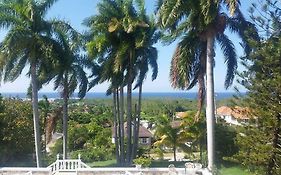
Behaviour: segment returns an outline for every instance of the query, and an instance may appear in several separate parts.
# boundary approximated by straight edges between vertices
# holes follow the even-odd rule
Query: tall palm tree
[[[4,78],[5,81],[14,81],[21,73],[24,67],[29,64],[29,71],[28,76],[31,76],[32,94],[32,102],[33,110],[34,128],[35,146],[37,167],[41,167],[41,151],[39,127],[38,98],[38,67],[46,65],[49,67],[55,62],[52,52],[56,46],[52,38],[52,23],[44,19],[45,16],[48,10],[57,0],[44,0],[40,1],[32,0],[0,0],[0,27],[9,30],[1,44],[1,52],[4,56],[5,67],[4,69],[5,73]],[[49,68],[44,70],[47,71],[51,69]]]
[[[189,89],[199,82],[199,90],[201,98],[202,96],[204,85],[203,77],[206,73],[206,87],[207,91],[206,95],[207,101],[206,109],[207,125],[207,140],[208,144],[207,148],[208,154],[208,169],[212,171],[214,160],[214,154],[213,143],[214,139],[213,135],[214,115],[214,82],[213,78],[214,56],[214,44],[216,40],[219,43],[225,56],[225,62],[227,65],[227,72],[225,84],[226,89],[232,84],[234,78],[234,74],[237,67],[237,59],[233,44],[224,33],[225,28],[227,27],[233,32],[237,32],[242,39],[242,43],[247,54],[250,48],[245,39],[245,30],[250,27],[252,27],[252,24],[246,21],[239,9],[240,1],[238,0],[222,1],[203,1],[199,3],[196,1],[172,0],[158,0],[159,23],[166,31],[169,40],[174,40],[177,38],[181,38],[181,40],[172,59],[172,69],[171,78],[173,86],[185,89]],[[227,8],[230,16],[223,12],[223,7]],[[253,35],[255,35],[255,31],[253,31]]]
[[[54,22],[54,29],[56,32],[56,38],[60,46],[61,51],[57,53],[59,57],[59,63],[55,66],[54,77],[54,85],[55,85],[54,89],[61,89],[61,95],[63,99],[63,159],[67,159],[67,134],[68,126],[67,128],[68,118],[68,102],[69,98],[79,86],[79,90],[78,94],[79,98],[83,98],[86,94],[88,82],[87,74],[84,69],[86,67],[91,68],[91,64],[84,55],[81,54],[81,50],[83,42],[82,36],[69,25],[65,22],[61,21],[56,21],[58,22]]]
[[[145,22],[150,26],[144,29],[145,34],[145,38],[143,39],[143,43],[144,43],[142,47],[136,49],[137,60],[136,63],[136,81],[134,89],[138,88],[139,91],[137,108],[136,109],[134,121],[133,140],[133,146],[132,155],[133,159],[136,158],[137,148],[138,150],[139,127],[141,118],[140,113],[141,115],[142,90],[143,83],[147,75],[149,68],[150,67],[151,67],[152,73],[151,77],[153,82],[157,77],[158,71],[158,64],[157,62],[158,54],[157,50],[153,45],[158,42],[159,39],[161,35],[156,26],[153,18],[151,19],[147,18],[145,15],[146,13],[144,9],[143,7],[143,11],[144,17],[146,17]],[[144,8],[144,3],[143,6]]]
[[[127,128],[127,151],[126,160],[127,164],[131,164],[132,160],[132,91],[133,83],[137,75],[138,69],[136,65],[138,61],[139,53],[138,49],[144,47],[146,37],[147,37],[145,29],[150,27],[148,19],[145,14],[144,5],[144,0],[138,0],[134,1],[130,0],[118,0],[114,1],[108,0],[104,0],[98,4],[98,10],[99,14],[90,18],[86,22],[87,26],[91,27],[90,33],[91,39],[89,43],[87,44],[89,52],[103,68],[105,65],[107,69],[101,71],[102,77],[95,79],[94,83],[106,81],[110,81],[111,83],[110,89],[114,90],[119,89],[120,96],[120,119],[121,141],[124,135],[123,128],[123,119],[122,117],[124,112],[123,107],[124,104],[123,99],[123,88],[127,86],[127,104],[126,108]],[[122,144],[120,144],[121,148]]]

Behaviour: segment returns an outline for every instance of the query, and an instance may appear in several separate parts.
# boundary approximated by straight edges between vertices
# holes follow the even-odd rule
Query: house
[[[142,146],[151,146],[151,143],[153,135],[147,128],[141,125],[139,127],[139,145]],[[112,129],[112,143],[115,143],[115,132],[113,126]],[[126,138],[127,136],[127,125],[125,122],[124,127],[124,134]]]
[[[245,108],[237,106],[234,107],[222,106],[216,109],[216,119],[220,118],[221,119],[222,119],[227,123],[231,125],[239,125],[248,124],[250,119],[250,112],[249,108]]]

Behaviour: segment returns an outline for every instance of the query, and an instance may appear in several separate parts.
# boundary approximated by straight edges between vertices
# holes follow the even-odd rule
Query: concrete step
[[[53,175],[77,175],[76,172],[57,172]]]

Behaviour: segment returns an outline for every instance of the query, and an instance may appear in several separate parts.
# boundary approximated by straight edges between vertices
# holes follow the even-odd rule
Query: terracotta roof
[[[248,116],[250,116],[250,112],[249,108],[245,108],[237,106],[234,107],[222,106],[218,108],[217,107],[216,114],[219,115],[227,115],[232,116],[237,119],[247,119],[251,118]]]

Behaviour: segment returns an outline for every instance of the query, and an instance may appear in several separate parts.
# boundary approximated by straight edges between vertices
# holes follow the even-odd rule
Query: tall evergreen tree
[[[263,24],[260,29],[262,29],[260,34],[262,42],[256,41],[251,41],[255,49],[249,56],[244,59],[244,65],[246,66],[247,70],[241,73],[242,80],[240,82],[248,91],[248,95],[245,101],[245,106],[248,106],[251,111],[255,124],[247,127],[241,134],[237,136],[237,142],[240,149],[238,154],[235,156],[236,160],[242,161],[243,164],[256,171],[261,174],[276,175],[281,173],[280,165],[281,163],[281,88],[280,84],[281,80],[281,35],[280,31],[281,15],[280,3],[268,0],[263,3],[260,9],[255,3],[251,10],[252,14],[251,16],[253,20],[257,25]],[[263,16],[257,15],[255,9]]]

